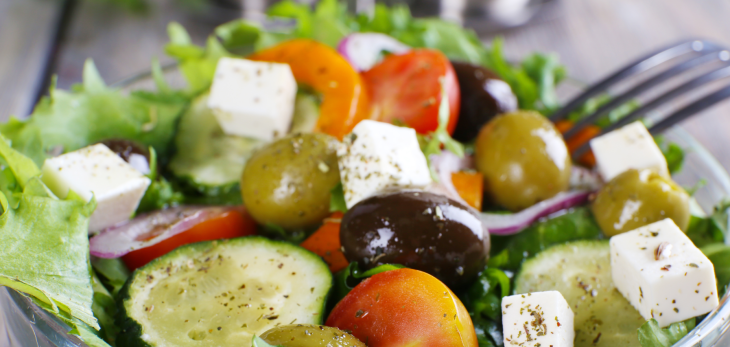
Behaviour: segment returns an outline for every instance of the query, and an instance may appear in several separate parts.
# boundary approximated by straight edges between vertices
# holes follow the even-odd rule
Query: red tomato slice
[[[197,242],[231,238],[254,235],[256,230],[256,223],[242,208],[228,210],[216,216],[207,219],[193,226],[188,230],[172,236],[153,245],[132,251],[123,256],[122,259],[129,269],[133,270],[145,265],[151,261],[181,246],[188,244]]]
[[[426,49],[417,49],[404,54],[387,56],[382,62],[362,74],[363,78],[371,96],[371,113],[370,118],[384,122],[392,123],[397,120],[413,128],[419,133],[424,134],[436,130],[438,125],[438,111],[441,101],[442,81],[449,100],[450,116],[447,132],[452,133],[457,123],[460,105],[460,91],[456,74],[448,58],[439,51]]]

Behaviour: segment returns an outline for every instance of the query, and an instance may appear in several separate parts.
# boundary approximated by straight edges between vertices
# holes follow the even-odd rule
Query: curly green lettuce
[[[23,120],[13,118],[7,123],[0,125],[0,131],[11,143],[14,149],[29,157],[40,167],[51,152],[66,152],[75,150],[109,138],[121,138],[133,140],[147,146],[152,146],[163,160],[170,154],[177,121],[187,104],[187,100],[176,98],[153,98],[143,94],[133,94],[128,96],[115,89],[106,86],[91,60],[84,65],[83,83],[68,91],[52,88],[49,96],[41,100],[30,117]]]
[[[72,194],[65,200],[57,199],[40,180],[40,170],[31,159],[12,149],[4,138],[0,136],[0,156],[3,162],[3,176],[7,178],[0,187],[0,203],[2,210],[0,217],[0,244],[4,250],[0,254],[0,284],[32,296],[46,308],[57,315],[72,317],[95,329],[100,328],[92,310],[93,292],[88,262],[89,250],[87,231],[89,218],[95,207],[95,201],[87,202]]]
[[[638,330],[639,341],[642,347],[668,347],[672,346],[688,333],[695,327],[695,317],[685,321],[671,324],[671,325],[665,328],[660,328],[656,320],[652,318],[652,319],[643,324]]]
[[[281,25],[278,29],[267,30],[257,23],[245,20],[236,20],[219,26],[207,40],[205,48],[194,45],[188,34],[180,24],[172,23],[168,28],[170,42],[165,49],[166,53],[179,61],[180,68],[188,83],[188,92],[194,94],[202,92],[211,85],[218,58],[229,55],[243,55],[295,38],[313,39],[335,48],[341,39],[350,34],[358,32],[377,32],[387,34],[412,47],[436,49],[445,54],[449,59],[483,65],[493,70],[511,86],[518,99],[520,108],[538,110],[547,114],[558,108],[558,104],[555,87],[567,75],[564,66],[560,65],[556,55],[531,54],[520,64],[513,64],[507,61],[503,52],[503,39],[495,38],[490,48],[484,45],[473,30],[465,28],[458,24],[435,18],[414,18],[406,5],[389,6],[376,4],[371,14],[354,14],[348,13],[346,3],[338,0],[321,0],[313,7],[290,0],[284,0],[270,7],[267,12],[270,19],[294,20],[292,25]]]

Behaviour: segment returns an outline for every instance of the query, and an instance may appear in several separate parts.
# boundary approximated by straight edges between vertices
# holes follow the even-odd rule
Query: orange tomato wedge
[[[473,172],[461,171],[459,172],[455,172],[451,174],[452,183],[460,197],[470,205],[481,212],[483,196],[483,175],[478,172]]]
[[[369,114],[369,96],[359,74],[352,67],[339,53],[327,45],[309,39],[295,39],[258,52],[247,58],[253,60],[289,64],[297,82],[305,84],[322,94],[323,98],[320,108],[320,115],[316,127],[317,131],[329,134],[341,139],[352,130],[359,121],[367,118]]]
[[[328,265],[330,270],[334,273],[344,269],[349,263],[345,257],[341,250],[340,235],[340,222],[343,215],[341,212],[336,212],[328,218],[324,220],[324,224],[313,234],[300,244],[300,246],[322,257]]]
[[[577,133],[576,135],[566,141],[566,144],[570,152],[572,153],[578,149],[584,144],[587,143],[601,133],[601,128],[595,125],[588,125]],[[591,167],[595,166],[596,162],[594,154],[590,151],[580,157],[578,161],[582,164]],[[557,129],[563,134],[573,127],[573,122],[568,120],[561,120],[555,124]]]

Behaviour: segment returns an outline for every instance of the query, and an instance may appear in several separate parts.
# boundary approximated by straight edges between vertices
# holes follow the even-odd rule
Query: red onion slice
[[[89,242],[91,255],[103,258],[118,258],[132,251],[150,246],[187,230],[204,221],[236,208],[237,207],[204,207],[182,206],[141,215],[126,223],[111,227],[91,238]]]
[[[433,183],[425,190],[438,194],[444,195],[465,205],[469,206],[461,197],[454,186],[451,177],[452,173],[465,170],[474,169],[474,157],[466,155],[461,159],[450,151],[444,150],[439,154],[430,156],[431,165],[436,172],[440,182]]]
[[[555,212],[582,204],[586,202],[590,193],[589,191],[570,191],[568,192],[561,192],[554,197],[536,204],[526,209],[514,214],[505,214],[481,213],[481,221],[490,233],[498,235],[508,235],[515,234],[526,228],[538,219],[551,214]]]
[[[538,203],[517,213],[509,214],[480,213],[482,224],[492,233],[498,235],[508,235],[515,234],[526,228],[540,218],[561,210],[580,205],[586,202],[590,193],[600,187],[601,182],[594,172],[587,169],[577,167],[572,171],[571,185],[575,184],[585,190],[575,190],[567,192],[562,192],[550,199]],[[469,206],[460,196],[452,183],[451,174],[460,171],[474,169],[475,163],[473,156],[466,156],[460,158],[451,152],[444,150],[439,154],[430,156],[431,163],[440,181],[432,184],[425,190],[443,195]]]
[[[379,33],[355,33],[345,37],[338,45],[337,51],[349,61],[352,66],[358,71],[363,71],[368,70],[378,63],[381,57],[381,53],[385,51],[398,54],[409,51],[410,47],[387,35]]]

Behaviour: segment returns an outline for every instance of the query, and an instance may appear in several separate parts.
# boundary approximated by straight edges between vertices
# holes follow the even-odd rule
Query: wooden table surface
[[[57,52],[50,70],[58,75],[58,87],[66,88],[80,80],[83,63],[86,58],[93,58],[103,76],[109,83],[147,69],[153,56],[169,62],[161,48],[167,40],[166,26],[169,21],[177,21],[187,27],[195,41],[202,43],[215,26],[239,15],[237,10],[192,10],[179,7],[180,0],[155,0],[150,11],[142,15],[125,12],[102,1],[62,0],[0,0],[0,120],[12,115],[25,116],[48,75],[42,66],[50,52]],[[648,52],[678,40],[697,37],[710,39],[730,47],[730,2],[724,0],[558,0],[549,17],[518,28],[499,33],[506,39],[506,53],[511,58],[517,59],[533,51],[556,52],[575,78],[588,82],[595,81],[621,66]],[[683,124],[688,131],[697,137],[726,168],[730,169],[730,123],[730,102],[711,109]],[[55,35],[60,9],[71,2],[66,28],[58,47],[51,47],[50,37]]]

